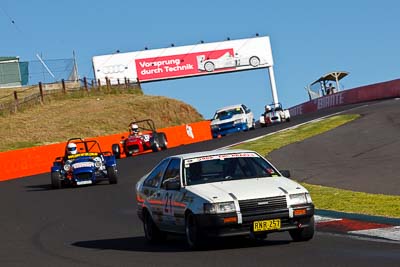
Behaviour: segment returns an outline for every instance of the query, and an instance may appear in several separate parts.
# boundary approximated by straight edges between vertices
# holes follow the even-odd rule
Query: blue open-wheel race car
[[[94,184],[107,179],[110,184],[117,184],[117,172],[115,156],[110,152],[103,152],[100,147],[99,143],[95,140],[85,140],[81,138],[70,138],[67,142],[64,155],[56,158],[51,169],[51,182],[52,188],[57,189],[61,188],[64,186],[76,186]]]

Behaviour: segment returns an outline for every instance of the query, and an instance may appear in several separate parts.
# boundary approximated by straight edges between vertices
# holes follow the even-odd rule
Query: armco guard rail
[[[66,142],[23,149],[16,150],[5,152],[0,152],[0,167],[1,171],[0,176],[0,181],[2,181],[49,172],[55,158],[63,155]],[[212,139],[210,128],[210,121],[202,121],[200,122],[160,129],[158,131],[166,133],[168,141],[168,147],[174,147],[187,144],[204,141]],[[96,139],[100,144],[103,151],[111,151],[111,144],[118,143],[123,135],[127,136],[127,132],[113,135],[91,138],[86,139]]]
[[[346,105],[365,102],[382,99],[400,97],[400,79],[390,81],[374,84],[338,92],[334,94],[324,96],[295,106],[290,108],[289,110],[292,117],[295,116],[310,113],[329,108]]]

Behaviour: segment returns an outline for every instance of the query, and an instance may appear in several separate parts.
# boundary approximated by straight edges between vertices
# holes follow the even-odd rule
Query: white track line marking
[[[368,236],[379,237],[391,240],[400,241],[400,226],[393,226],[395,227],[390,227],[374,229],[364,230],[350,231],[347,233]]]

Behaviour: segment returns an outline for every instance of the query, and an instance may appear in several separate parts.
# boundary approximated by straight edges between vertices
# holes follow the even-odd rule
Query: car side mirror
[[[279,171],[282,175],[283,176],[287,178],[289,178],[291,175],[289,170],[279,170]]]
[[[164,186],[166,190],[176,190],[176,191],[180,189],[180,180],[178,179],[169,179],[164,182]]]

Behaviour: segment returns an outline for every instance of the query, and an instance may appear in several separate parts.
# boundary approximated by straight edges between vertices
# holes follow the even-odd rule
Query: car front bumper
[[[247,130],[248,128],[247,124],[244,121],[243,123],[239,123],[233,124],[234,123],[227,124],[215,125],[211,127],[211,130],[213,138],[215,138],[219,136],[219,135],[223,136],[229,134]]]
[[[273,219],[281,219],[281,225],[280,229],[266,231],[260,233],[266,233],[286,231],[296,229],[309,227],[310,220],[314,214],[314,204],[310,204],[294,208],[297,209],[305,209],[307,213],[291,217],[290,218],[288,209],[277,212],[259,215],[244,217],[242,223],[232,222],[231,218],[237,217],[237,213],[214,214],[204,215],[206,214],[195,215],[197,223],[203,234],[212,237],[232,236],[241,235],[248,235],[253,233],[253,225],[254,221],[268,220]]]

